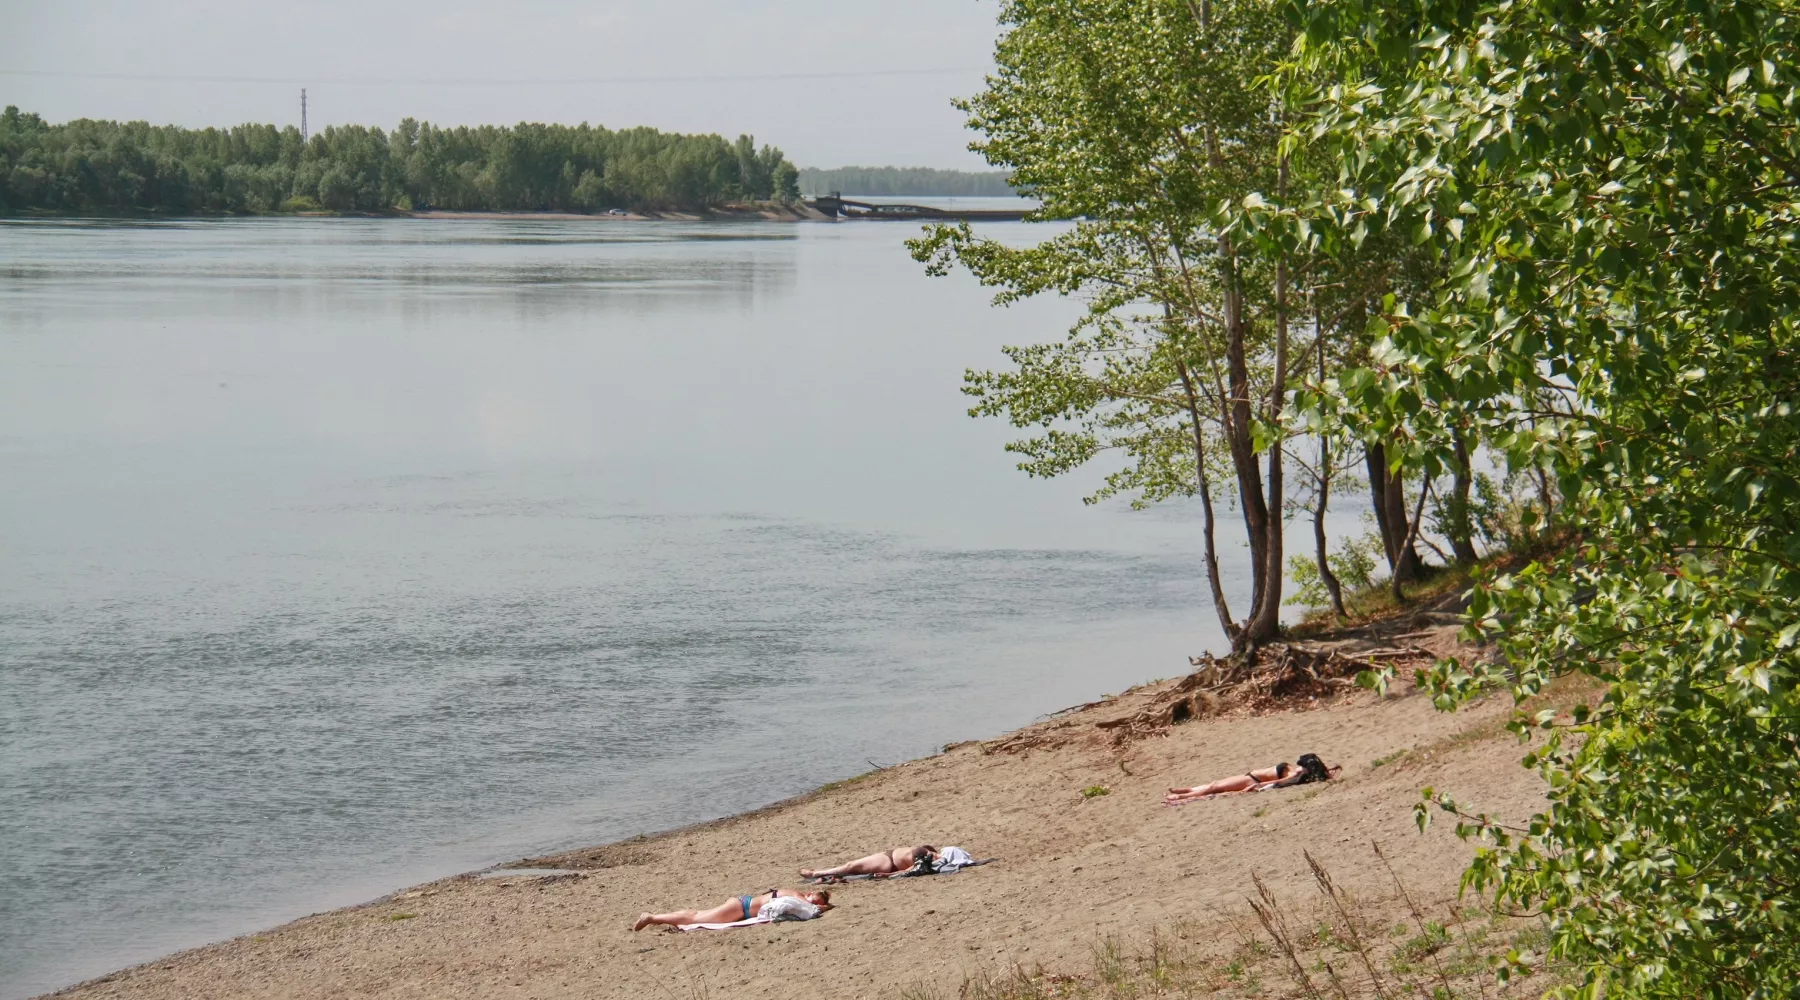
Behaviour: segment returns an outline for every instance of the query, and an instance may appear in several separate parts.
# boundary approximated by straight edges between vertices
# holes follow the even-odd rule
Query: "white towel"
[[[718,930],[749,926],[773,922],[774,917],[769,914],[766,905],[764,909],[758,916],[747,919],[733,922],[698,923],[675,925],[681,931],[705,930]]]

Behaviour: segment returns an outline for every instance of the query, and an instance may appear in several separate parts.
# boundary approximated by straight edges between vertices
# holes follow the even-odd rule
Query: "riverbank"
[[[185,221],[202,219],[256,218],[265,219],[296,218],[377,218],[460,220],[603,221],[775,221],[782,222],[831,221],[827,216],[803,203],[788,204],[772,203],[729,204],[703,210],[662,211],[634,210],[622,214],[524,210],[512,211],[457,211],[430,209],[417,211],[365,212],[338,212],[319,210],[249,214],[172,215],[152,214],[110,215],[76,215],[46,212],[29,212],[12,215],[0,215],[0,221],[37,222],[52,220],[144,220]]]
[[[954,996],[966,978],[1018,965],[1077,980],[1096,941],[1131,940],[1173,928],[1221,963],[1243,962],[1244,900],[1259,875],[1275,897],[1306,908],[1314,858],[1379,921],[1404,916],[1392,876],[1371,860],[1370,843],[1377,841],[1420,905],[1443,911],[1472,850],[1443,823],[1419,834],[1410,810],[1422,785],[1437,786],[1508,820],[1534,812],[1543,790],[1517,763],[1519,747],[1500,727],[1511,706],[1500,697],[1448,716],[1416,692],[1374,694],[1331,683],[1291,692],[1284,706],[1248,700],[1185,724],[1142,730],[1192,683],[1179,679],[1147,685],[985,743],[966,743],[754,812],[666,833],[519,863],[568,871],[560,875],[458,876],[113,974],[57,993],[65,997],[579,997],[700,996],[780,987],[787,996]],[[813,923],[698,934],[632,933],[629,922],[641,910],[712,904],[730,894],[796,884],[795,869],[917,841],[959,844],[998,863],[952,876],[840,887],[835,911]],[[1308,752],[1345,765],[1332,783],[1165,808],[1162,789],[1223,776]],[[1386,648],[1417,656],[1450,652],[1456,628],[1440,613],[1396,616],[1362,631],[1355,655]]]
[[[396,217],[422,219],[461,220],[475,219],[486,220],[599,221],[780,221],[784,222],[829,221],[825,215],[803,204],[789,205],[769,203],[752,205],[728,205],[702,211],[632,211],[617,215],[605,213],[590,214],[547,211],[488,212],[431,210],[396,213]]]

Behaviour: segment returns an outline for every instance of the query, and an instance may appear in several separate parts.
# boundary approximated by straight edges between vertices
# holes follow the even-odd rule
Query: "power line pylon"
[[[301,94],[301,118],[300,129],[303,146],[308,142],[307,97],[306,91],[303,87]]]

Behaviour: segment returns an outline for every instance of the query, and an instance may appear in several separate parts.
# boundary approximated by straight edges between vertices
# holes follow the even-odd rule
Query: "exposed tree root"
[[[1098,738],[1118,750],[1145,738],[1164,734],[1171,726],[1233,710],[1270,711],[1335,695],[1354,685],[1354,676],[1361,671],[1430,664],[1438,654],[1413,645],[1372,647],[1360,640],[1270,643],[1257,650],[1255,655],[1220,658],[1208,655],[1190,658],[1195,670],[1178,681],[1156,691],[1124,713],[1090,720],[1085,714],[1066,719],[1067,709],[1050,721],[983,745],[987,753],[1021,753],[1039,749],[1049,749]],[[1077,708],[1099,708],[1111,702],[1098,702]]]

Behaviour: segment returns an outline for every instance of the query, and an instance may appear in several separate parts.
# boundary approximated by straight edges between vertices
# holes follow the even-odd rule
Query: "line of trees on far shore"
[[[58,214],[249,214],[307,211],[378,212],[427,208],[470,211],[547,210],[586,212],[616,208],[647,210],[703,210],[734,202],[793,201],[799,197],[798,171],[780,150],[743,134],[734,143],[716,135],[682,135],[654,130],[536,124],[443,128],[407,118],[391,131],[365,126],[328,127],[303,142],[297,128],[260,124],[201,129],[82,119],[54,125],[10,105],[0,117],[0,215],[40,212]]]
[[[804,168],[799,171],[799,189],[809,197],[835,192],[852,196],[940,196],[1007,197],[1019,194],[1009,184],[1010,172],[1002,170],[973,172],[913,167],[866,167],[849,166],[831,169]]]

